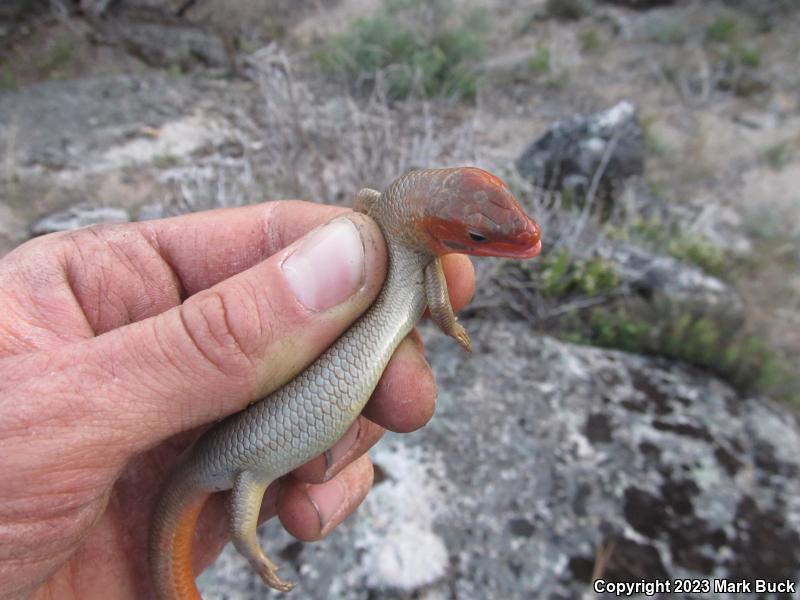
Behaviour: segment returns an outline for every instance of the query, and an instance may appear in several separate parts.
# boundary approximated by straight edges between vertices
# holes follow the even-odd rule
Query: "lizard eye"
[[[487,237],[479,233],[470,231],[469,234],[470,239],[475,242],[483,242],[487,241]]]

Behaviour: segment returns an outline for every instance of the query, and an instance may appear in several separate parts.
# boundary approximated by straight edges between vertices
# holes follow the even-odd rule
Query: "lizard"
[[[528,216],[503,180],[475,166],[411,171],[393,181],[382,193],[366,187],[357,193],[353,208],[378,222],[387,244],[389,267],[379,295],[367,311],[305,370],[274,393],[210,427],[184,454],[167,479],[152,517],[149,545],[150,570],[159,600],[200,600],[192,569],[191,548],[195,524],[209,495],[231,489],[228,506],[232,542],[269,587],[289,592],[294,585],[277,576],[277,566],[266,556],[257,539],[258,515],[265,491],[272,482],[330,448],[357,417],[372,394],[396,347],[418,322],[427,306],[434,322],[466,350],[471,351],[469,334],[453,313],[440,256],[450,253],[529,259],[541,253],[541,227]]]

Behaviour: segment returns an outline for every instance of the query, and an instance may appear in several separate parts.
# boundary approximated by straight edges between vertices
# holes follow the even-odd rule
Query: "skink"
[[[525,258],[536,256],[541,250],[540,227],[526,214],[505,183],[491,173],[472,167],[412,171],[396,179],[383,193],[364,188],[357,195],[353,209],[366,213],[380,225],[388,247],[389,267],[382,290],[370,309],[304,371],[275,393],[214,425],[187,451],[169,477],[155,509],[150,535],[149,561],[156,592],[160,600],[200,599],[192,571],[191,546],[196,521],[210,493],[232,489],[229,506],[231,535],[236,549],[243,554],[269,587],[288,592],[294,585],[278,578],[276,565],[265,555],[256,538],[257,520],[264,493],[270,483],[330,448],[362,411],[399,342],[411,331],[428,305],[433,321],[467,350],[471,350],[469,335],[453,314],[440,257],[448,253]]]

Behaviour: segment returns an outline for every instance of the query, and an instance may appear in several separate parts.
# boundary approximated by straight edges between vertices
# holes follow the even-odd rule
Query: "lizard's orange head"
[[[521,258],[532,258],[541,252],[541,234],[539,225],[527,215],[506,184],[499,178],[484,170],[472,167],[442,170],[436,193],[431,195],[421,224],[432,239],[436,254],[461,253],[476,255]]]

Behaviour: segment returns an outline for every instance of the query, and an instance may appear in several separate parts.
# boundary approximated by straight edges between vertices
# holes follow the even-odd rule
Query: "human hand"
[[[90,228],[31,240],[0,261],[0,598],[141,598],[150,596],[147,551],[149,520],[158,490],[170,466],[206,424],[237,411],[287,383],[327,347],[368,307],[380,290],[386,267],[386,249],[378,227],[364,216],[335,207],[288,201],[194,214],[160,221]],[[416,332],[400,345],[363,414],[330,452],[307,463],[269,489],[262,508],[262,518],[278,515],[286,528],[302,541],[323,537],[355,509],[372,485],[372,466],[365,453],[387,429],[411,432],[432,416],[436,388]],[[194,556],[196,572],[210,565],[228,538],[222,498],[216,494],[205,509],[195,534]],[[468,258],[451,254],[444,261],[453,306],[461,308],[472,294],[475,276]],[[347,215],[360,237],[343,221],[302,238],[307,232],[339,215]]]

